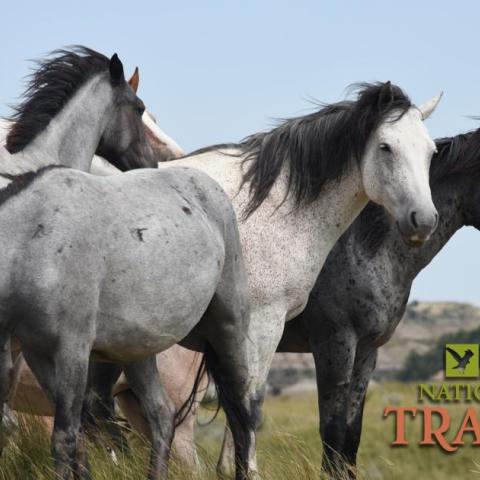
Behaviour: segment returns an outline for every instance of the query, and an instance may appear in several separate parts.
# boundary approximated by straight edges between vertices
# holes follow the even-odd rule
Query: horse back
[[[226,262],[227,242],[238,241],[235,217],[229,200],[217,183],[203,173],[189,169],[172,167],[169,171],[148,170],[129,173],[108,178],[101,178],[69,169],[52,169],[0,209],[0,229],[5,228],[15,240],[15,253],[6,260],[2,303],[26,306],[21,313],[24,332],[32,332],[42,312],[81,312],[92,308],[91,317],[96,319],[91,326],[98,350],[108,350],[112,344],[121,350],[141,355],[150,347],[153,353],[169,346],[185,336],[202,316],[215,292]],[[58,335],[58,321],[42,323],[42,335]],[[153,336],[149,332],[162,330],[162,338]],[[138,352],[130,352],[132,345],[138,345]],[[151,346],[146,344],[145,337],[151,340]],[[22,336],[19,326],[18,337]]]

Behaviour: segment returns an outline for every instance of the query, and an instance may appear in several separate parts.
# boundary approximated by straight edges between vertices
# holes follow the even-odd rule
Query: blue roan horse
[[[79,46],[71,49],[56,51],[40,62],[31,77],[21,103],[17,106],[6,139],[6,148],[0,147],[0,174],[16,175],[49,165],[63,165],[86,171],[90,170],[93,154],[101,155],[113,165],[122,170],[154,166],[156,161],[146,136],[147,130],[142,121],[144,105],[124,78],[123,64],[115,53],[110,59],[93,50]],[[3,131],[0,138],[3,144]]]
[[[329,256],[316,283],[304,313],[287,323],[278,351],[310,352],[314,354],[317,376],[319,405],[321,410],[320,429],[325,451],[326,464],[342,459],[355,466],[361,433],[363,408],[367,387],[375,366],[378,348],[388,341],[403,316],[413,280],[441,249],[457,230],[467,225],[480,229],[480,130],[436,141],[438,152],[433,158],[431,166],[431,185],[433,198],[440,217],[439,225],[427,244],[417,249],[407,246],[381,207],[369,204],[358,219],[342,237]]]
[[[121,365],[135,394],[140,398],[152,432],[152,452],[149,479],[165,478],[173,433],[175,413],[158,378],[155,355],[183,339],[205,353],[206,365],[215,380],[236,444],[237,478],[244,478],[248,468],[247,458],[254,425],[249,414],[251,408],[246,393],[250,375],[246,344],[249,315],[247,283],[235,214],[229,199],[218,184],[202,172],[184,167],[174,167],[165,170],[143,169],[109,177],[100,177],[71,169],[48,167],[36,173],[28,173],[14,179],[8,187],[0,191],[0,326],[0,398],[2,410],[9,393],[12,370],[10,338],[15,337],[20,343],[26,360],[55,407],[55,421],[51,444],[56,473],[62,479],[68,479],[72,470],[82,478],[90,478],[86,461],[77,446],[81,412],[86,388],[89,359]]]

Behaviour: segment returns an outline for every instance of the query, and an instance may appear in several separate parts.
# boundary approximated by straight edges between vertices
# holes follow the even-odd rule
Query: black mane
[[[15,112],[10,119],[14,123],[6,139],[6,148],[12,154],[21,151],[40,133],[47,127],[52,118],[58,114],[79,88],[95,75],[107,70],[109,66],[109,59],[96,51],[80,46],[75,46],[68,50],[57,50],[51,53],[47,59],[36,62],[38,69],[32,73],[24,94],[24,100],[20,105],[14,108]]]
[[[287,194],[293,193],[296,207],[315,201],[326,181],[339,179],[348,169],[351,163],[360,159],[371,134],[388,115],[394,112],[399,114],[394,120],[400,118],[412,105],[409,99],[400,87],[387,83],[361,84],[356,86],[357,98],[353,101],[344,101],[324,106],[321,110],[312,114],[287,120],[269,132],[258,133],[246,138],[238,147],[246,156],[245,161],[250,161],[242,182],[249,182],[251,196],[245,212],[246,217],[254,212],[266,198],[285,165],[289,170]]]
[[[441,180],[450,175],[461,174],[466,174],[480,179],[480,129],[472,131],[452,137],[437,139],[436,142],[438,153],[434,155],[431,165],[430,174],[430,179],[432,184]]]

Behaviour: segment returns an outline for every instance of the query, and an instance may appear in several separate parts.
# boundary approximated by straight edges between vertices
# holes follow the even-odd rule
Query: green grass
[[[407,422],[407,434],[412,443],[408,448],[394,448],[390,446],[393,439],[393,418],[382,419],[383,410],[387,405],[417,406],[415,386],[389,383],[376,388],[369,393],[365,414],[363,438],[359,458],[360,478],[375,480],[431,479],[442,480],[480,478],[480,453],[480,449],[470,446],[463,447],[456,454],[446,454],[437,447],[418,447],[421,436],[419,420]],[[318,431],[318,419],[315,394],[268,398],[264,411],[265,419],[259,435],[258,452],[260,470],[265,480],[320,479],[320,464],[321,452]],[[21,425],[20,433],[15,436],[15,442],[9,443],[0,462],[0,480],[27,479],[52,479],[49,452],[49,441],[34,422]],[[131,439],[134,455],[128,458],[121,459],[118,467],[112,464],[106,451],[98,446],[90,448],[90,458],[96,480],[135,480],[144,478],[148,459],[148,446],[136,437]],[[223,434],[223,419],[221,415],[210,425],[197,427],[197,436],[200,455],[207,466],[201,480],[215,478],[214,467]],[[458,430],[465,408],[465,404],[455,404],[447,406],[452,418],[452,429]],[[181,471],[179,465],[172,461],[171,479],[198,478]],[[201,415],[200,421],[210,418],[212,413],[205,409]],[[472,435],[466,435],[465,440],[472,442]]]

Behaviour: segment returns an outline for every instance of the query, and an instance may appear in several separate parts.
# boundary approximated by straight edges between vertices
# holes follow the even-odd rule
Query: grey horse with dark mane
[[[77,46],[67,50],[58,50],[39,62],[28,83],[23,100],[15,109],[15,113],[11,118],[11,127],[6,138],[5,148],[0,148],[0,173],[16,175],[49,165],[63,165],[85,171],[89,171],[94,153],[100,155],[122,171],[134,168],[152,167],[157,160],[147,139],[142,117],[145,106],[125,80],[122,62],[115,53],[111,59],[86,47]]]
[[[304,311],[286,325],[282,340],[277,351],[300,352],[313,352],[317,374],[319,406],[321,410],[320,428],[325,454],[325,466],[335,465],[340,461],[355,466],[361,434],[363,409],[368,384],[375,366],[378,348],[389,340],[404,314],[413,280],[444,246],[457,230],[464,226],[472,226],[480,230],[480,130],[436,141],[438,152],[433,157],[430,171],[432,195],[440,220],[436,231],[426,245],[413,249],[406,244],[384,210],[371,202],[357,220],[341,238],[329,256],[320,274]]]
[[[138,67],[128,82],[124,80],[123,65],[116,54],[111,59],[89,48],[77,46],[62,50],[57,50],[37,62],[29,79],[20,104],[14,107],[14,113],[10,119],[0,120],[0,145],[5,144],[5,149],[0,146],[0,186],[8,184],[12,175],[49,165],[63,165],[86,171],[93,166],[96,173],[119,172],[113,165],[123,170],[156,166],[157,162],[180,156],[183,152],[173,140],[160,130],[149,113],[143,110],[143,103],[136,95],[139,83]],[[42,396],[34,394],[21,408],[28,413],[45,412],[45,403]],[[19,345],[14,341],[12,347],[17,372],[25,374],[30,380],[34,380],[20,353]],[[17,408],[19,403],[14,402],[15,392],[20,396],[24,386],[20,383],[17,390],[15,385],[10,404]],[[100,152],[110,164],[96,156],[92,165],[92,155]],[[109,429],[115,430],[115,424],[109,423]]]
[[[81,414],[87,383],[89,359],[121,365],[135,394],[140,398],[152,431],[152,452],[149,479],[165,478],[176,413],[165,394],[156,370],[155,354],[183,340],[192,347],[205,352],[206,367],[215,381],[235,439],[237,478],[245,478],[248,469],[247,454],[254,425],[246,393],[251,374],[246,350],[249,309],[246,277],[235,214],[228,198],[220,186],[204,173],[186,167],[173,167],[166,170],[144,169],[110,177],[99,177],[71,169],[48,167],[36,173],[28,173],[16,178],[8,187],[0,191],[0,238],[4,248],[0,257],[0,400],[4,405],[9,393],[12,365],[9,343],[12,336],[20,342],[26,361],[55,406],[55,421],[52,439],[52,450],[57,477],[67,479],[72,471],[80,478],[90,478],[84,451],[77,448]]]
[[[116,54],[109,58],[94,50],[81,46],[75,46],[67,49],[56,50],[37,62],[29,78],[20,103],[14,107],[14,114],[7,120],[2,120],[0,126],[0,187],[6,186],[14,176],[50,165],[63,165],[85,171],[90,170],[93,154],[100,154],[113,165],[122,170],[155,166],[164,153],[168,154],[168,148],[152,148],[147,137],[151,129],[142,122],[144,103],[137,97],[132,80],[138,83],[138,70],[130,81],[126,82],[122,63]],[[16,356],[20,351],[14,340],[13,351]]]

